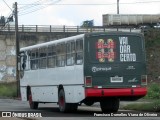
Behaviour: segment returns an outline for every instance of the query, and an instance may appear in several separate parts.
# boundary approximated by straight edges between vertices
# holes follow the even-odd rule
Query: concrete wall
[[[15,81],[16,79],[16,52],[15,41],[15,37],[14,33],[10,32],[11,33],[5,32],[1,33],[0,34],[0,82],[8,82]],[[20,48],[23,47],[36,44],[58,39],[71,36],[76,35],[76,33],[21,33],[19,34]]]
[[[6,81],[8,82],[13,81],[15,80],[16,72],[16,67],[15,69],[16,63],[16,58],[15,43],[15,37],[12,35],[0,35],[0,81]]]

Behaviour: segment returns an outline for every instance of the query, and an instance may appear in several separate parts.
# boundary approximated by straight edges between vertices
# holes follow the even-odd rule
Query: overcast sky
[[[21,24],[28,25],[63,25],[74,26],[81,25],[82,21],[89,20],[94,20],[94,24],[98,26],[102,25],[102,15],[105,14],[116,14],[117,12],[117,3],[116,5],[117,0],[17,0],[18,6],[19,21],[19,25],[23,25]],[[119,10],[120,10],[120,14],[160,14],[160,0],[118,0],[120,1],[120,5]],[[0,0],[0,15],[7,17],[11,14],[11,9],[13,9],[12,5],[17,1],[14,0]],[[8,6],[4,3],[7,2]],[[79,5],[74,5],[74,4],[78,4]],[[46,5],[43,4],[48,4]]]

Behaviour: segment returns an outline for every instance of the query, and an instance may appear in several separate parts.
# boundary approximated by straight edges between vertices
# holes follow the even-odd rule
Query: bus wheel
[[[58,98],[59,108],[60,112],[75,112],[77,110],[78,104],[76,103],[66,103],[64,90],[62,88],[59,92]]]
[[[102,100],[101,99],[100,104],[102,112],[117,112],[119,108],[119,99],[117,98],[106,98]]]
[[[38,102],[33,102],[32,99],[31,91],[30,90],[29,99],[29,104],[31,109],[37,109],[38,107]]]

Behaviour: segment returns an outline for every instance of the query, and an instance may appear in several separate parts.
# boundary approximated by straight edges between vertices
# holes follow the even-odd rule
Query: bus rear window
[[[90,60],[94,62],[104,63],[107,62],[136,62],[141,61],[143,53],[143,39],[142,41],[141,37],[137,36],[126,35],[122,36],[114,35],[115,36],[110,35],[108,36],[102,36],[98,37],[98,36],[91,37],[88,43],[90,45],[88,45],[90,53]]]

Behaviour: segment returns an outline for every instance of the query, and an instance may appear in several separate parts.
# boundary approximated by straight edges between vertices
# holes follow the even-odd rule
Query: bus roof
[[[127,35],[131,35],[142,36],[142,33],[128,32],[115,31],[111,31],[109,32],[105,32],[91,33],[86,33],[70,37],[60,39],[47,42],[34,45],[21,48],[20,51],[23,51],[30,50],[42,47],[46,47],[50,45],[59,43],[64,42],[71,41],[69,40],[74,40],[82,38],[86,35],[87,36],[92,36],[107,35],[118,35],[116,34],[121,35],[125,35],[123,34]]]
[[[109,32],[104,32],[90,33],[86,33],[86,35],[91,36],[105,35],[118,35],[116,34],[121,35],[129,35],[142,36],[142,33],[136,32],[131,32],[117,31],[107,31]]]
[[[59,43],[63,42],[67,42],[67,41],[79,39],[84,37],[84,34],[79,34],[81,35],[78,35],[70,37],[60,39],[47,42],[34,45],[21,48],[20,51],[23,51],[30,50],[42,47],[46,47],[50,45]]]

